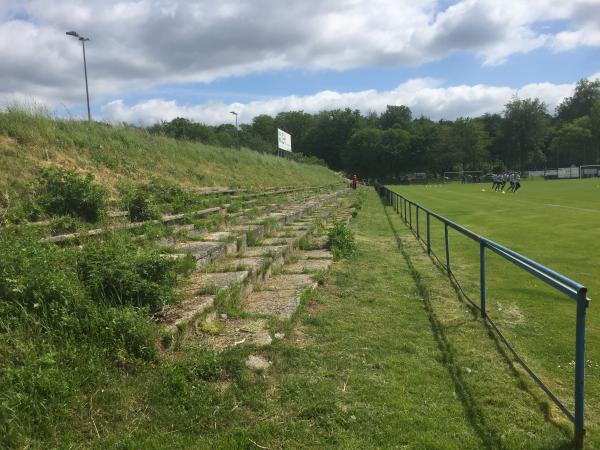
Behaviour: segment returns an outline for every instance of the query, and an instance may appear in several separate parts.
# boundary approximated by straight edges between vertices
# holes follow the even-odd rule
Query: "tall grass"
[[[146,182],[153,176],[186,187],[202,185],[217,185],[255,187],[290,185],[314,185],[338,182],[340,177],[324,167],[302,164],[246,149],[239,150],[222,148],[153,135],[143,129],[124,124],[115,126],[106,123],[68,120],[53,117],[44,109],[10,106],[0,113],[0,190],[14,192],[21,192],[27,189],[28,181],[41,167],[56,165],[94,173],[98,181],[114,193],[119,183],[137,181]]]

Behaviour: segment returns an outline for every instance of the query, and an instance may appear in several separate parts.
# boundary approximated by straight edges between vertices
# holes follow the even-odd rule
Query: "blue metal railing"
[[[488,322],[519,363],[565,415],[574,425],[574,444],[577,449],[582,448],[584,436],[584,380],[585,358],[585,331],[586,311],[590,301],[587,295],[587,287],[543,265],[508,248],[475,233],[460,225],[385,187],[381,187],[380,193],[388,205],[393,207],[407,226],[414,232],[417,238],[426,244],[427,254],[436,256],[431,247],[431,216],[444,224],[445,263],[440,261],[445,267],[448,274],[459,285],[451,270],[450,248],[448,231],[450,227],[480,244],[480,302],[478,306],[465,296],[480,312],[482,317]],[[576,302],[575,372],[574,412],[570,411],[524,361],[517,353],[486,312],[486,248],[570,297]],[[426,214],[426,238],[422,237],[419,212]],[[415,225],[413,228],[413,215],[415,220]]]

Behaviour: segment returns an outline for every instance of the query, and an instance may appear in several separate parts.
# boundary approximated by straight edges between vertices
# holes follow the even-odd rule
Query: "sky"
[[[600,0],[246,0],[150,0],[128,1],[96,0],[0,0],[0,106],[16,103],[44,105],[60,117],[82,118],[85,114],[85,90],[81,43],[64,33],[73,30],[88,38],[86,52],[92,114],[96,120],[147,125],[179,117],[209,124],[231,123],[234,119],[229,111],[237,111],[241,123],[250,123],[255,115],[297,110],[313,113],[326,109],[345,108],[382,112],[388,104],[409,106],[415,116],[450,119],[500,112],[511,97],[538,97],[546,103],[551,114],[581,78],[600,79]]]

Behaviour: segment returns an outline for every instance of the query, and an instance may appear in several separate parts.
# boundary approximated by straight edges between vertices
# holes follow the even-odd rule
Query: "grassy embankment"
[[[60,166],[94,174],[98,182],[114,194],[119,183],[143,183],[154,177],[187,188],[218,185],[223,186],[258,188],[268,186],[301,185],[320,185],[340,181],[334,173],[323,167],[296,163],[243,148],[239,151],[208,146],[196,143],[151,135],[143,130],[127,126],[115,127],[99,123],[60,120],[42,115],[33,115],[16,110],[9,112],[0,113],[0,191],[10,194],[26,192],[29,183],[41,167]]]
[[[194,188],[213,184],[254,188],[281,185],[320,185],[339,182],[339,176],[322,167],[304,165],[245,150],[220,149],[153,136],[133,128],[55,120],[14,111],[0,114],[0,185],[2,206],[0,240],[0,386],[0,448],[36,448],[65,447],[65,442],[80,441],[99,435],[103,425],[97,425],[98,403],[116,418],[121,411],[132,415],[128,426],[135,426],[137,413],[120,404],[120,391],[130,380],[144,387],[147,374],[157,372],[161,377],[152,393],[145,391],[133,401],[142,403],[152,395],[148,409],[168,400],[171,383],[182,381],[176,375],[195,373],[199,382],[238,372],[242,361],[204,351],[176,367],[161,359],[157,344],[163,336],[149,316],[164,305],[179,301],[174,288],[191,267],[190,259],[177,262],[161,257],[156,238],[173,232],[165,226],[151,226],[78,241],[83,247],[42,244],[39,238],[47,234],[101,226],[112,222],[106,214],[107,207],[127,208],[141,220],[155,217],[162,212],[189,212],[223,200],[194,194]],[[52,219],[50,226],[33,228],[10,226],[14,221]],[[214,228],[223,217],[219,215],[205,219],[185,219],[200,228]],[[198,390],[199,411],[210,407],[210,400]],[[239,201],[233,201],[230,211],[240,207]],[[185,388],[195,389],[198,385],[189,382]],[[92,174],[96,179],[85,179],[83,173]]]
[[[480,234],[509,247],[585,285],[592,300],[588,311],[586,369],[586,417],[587,441],[591,448],[600,447],[600,317],[595,300],[600,292],[598,253],[600,249],[600,183],[597,178],[588,180],[524,181],[522,189],[517,194],[492,192],[488,184],[456,184],[433,186],[399,186],[394,189],[413,200]],[[528,363],[572,410],[573,404],[575,302],[490,252],[487,259],[488,269],[488,313]],[[478,302],[479,276],[479,248],[473,241],[451,230],[450,236],[453,271],[470,296]],[[432,221],[433,249],[444,259],[443,227],[436,221]],[[553,414],[559,415],[553,407]]]

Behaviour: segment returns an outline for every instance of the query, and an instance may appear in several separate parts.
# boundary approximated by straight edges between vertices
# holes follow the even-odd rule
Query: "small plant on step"
[[[297,244],[299,249],[302,250],[311,250],[312,248],[312,246],[308,236],[304,235],[301,239],[299,239]]]
[[[160,218],[161,214],[159,209],[153,196],[148,190],[138,187],[126,186],[121,189],[121,195],[123,204],[129,213],[130,220],[133,222],[143,221]]]
[[[347,258],[353,256],[356,251],[356,245],[353,232],[344,224],[334,220],[333,226],[329,232],[327,246],[333,252],[334,259],[338,260],[342,258]]]

